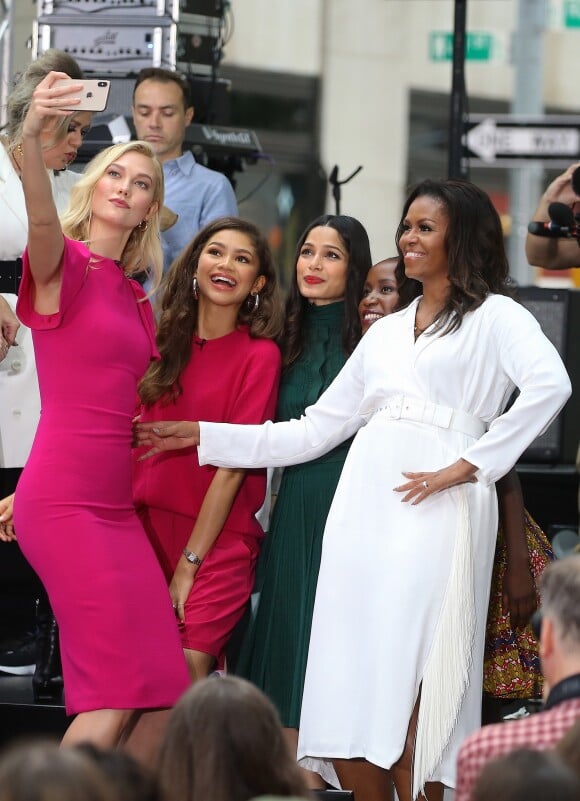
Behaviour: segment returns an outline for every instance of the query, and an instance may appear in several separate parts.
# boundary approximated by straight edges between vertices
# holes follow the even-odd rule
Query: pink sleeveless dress
[[[33,447],[16,491],[15,526],[21,549],[45,585],[59,625],[67,712],[71,714],[96,709],[147,709],[171,707],[190,683],[171,603],[161,568],[133,507],[131,483],[131,422],[135,407],[137,384],[152,358],[157,358],[152,311],[139,284],[126,278],[117,262],[92,255],[85,245],[65,238],[60,308],[56,314],[40,315],[33,308],[34,289],[26,257],[17,310],[21,320],[32,329],[41,395],[41,416]]]

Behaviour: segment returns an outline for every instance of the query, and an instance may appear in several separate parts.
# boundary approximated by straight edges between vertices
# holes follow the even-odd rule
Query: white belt
[[[401,419],[410,420],[447,429],[455,430],[478,439],[486,432],[487,426],[483,421],[465,412],[416,398],[405,396],[395,396],[382,406],[376,410],[375,414],[393,420]]]

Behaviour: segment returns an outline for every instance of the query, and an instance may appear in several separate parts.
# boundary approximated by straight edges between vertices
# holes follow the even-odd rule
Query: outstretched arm
[[[241,467],[245,468],[282,466],[310,461],[326,453],[353,435],[369,419],[360,408],[364,397],[363,341],[350,357],[334,381],[313,405],[307,408],[302,418],[276,423],[267,422],[262,425],[238,425],[215,423],[169,422],[135,423],[135,446],[147,446],[151,449],[143,458],[165,450],[199,446],[200,464],[211,464],[221,467]]]
[[[528,233],[526,239],[525,247],[527,260],[531,265],[543,267],[549,269],[564,269],[580,266],[580,248],[575,238],[570,239],[550,238],[542,237]],[[574,192],[571,182],[572,175],[576,169],[580,167],[580,162],[573,164],[550,184],[545,191],[534,214],[534,220],[549,222],[548,206],[554,202],[559,202],[572,207],[576,204],[580,204],[580,197]],[[580,209],[580,205],[575,208]]]
[[[149,458],[163,451],[178,450],[199,445],[200,440],[199,423],[190,421],[148,422],[140,422],[138,417],[134,421],[133,447],[149,447],[148,451],[139,457],[139,461]]]
[[[54,132],[62,118],[74,113],[58,107],[64,103],[74,103],[78,99],[71,96],[82,88],[82,84],[74,84],[64,88],[54,86],[59,79],[68,77],[65,73],[51,72],[36,87],[23,126],[22,180],[28,219],[28,256],[31,274],[35,284],[37,310],[42,313],[50,313],[58,308],[58,297],[61,279],[60,266],[64,247],[62,231],[52,193],[49,177],[44,164],[41,143],[41,134]]]

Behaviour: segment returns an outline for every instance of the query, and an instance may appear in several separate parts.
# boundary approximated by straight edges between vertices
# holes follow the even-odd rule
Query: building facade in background
[[[341,212],[357,216],[368,228],[375,260],[394,254],[394,232],[408,185],[422,178],[446,176],[451,68],[451,37],[454,19],[454,0],[231,0],[229,11],[231,35],[225,45],[219,75],[232,82],[227,124],[255,129],[264,150],[259,160],[235,176],[240,212],[267,229],[283,266],[292,260],[293,245],[306,222],[319,213],[336,209],[326,178],[336,165],[342,180],[361,165],[363,170],[341,190]],[[466,63],[466,85],[470,113],[509,113],[514,83],[514,69],[510,61],[511,39],[518,16],[518,0],[467,0],[468,56]],[[580,36],[580,2],[575,0],[546,0],[547,24],[544,39],[543,102],[551,113],[577,114],[579,102],[577,83]],[[500,166],[471,168],[470,177],[492,195],[509,231],[508,169]],[[30,38],[35,10],[33,4],[17,3],[12,34],[14,69],[21,69],[31,57],[25,45]],[[529,198],[531,214],[538,198]]]

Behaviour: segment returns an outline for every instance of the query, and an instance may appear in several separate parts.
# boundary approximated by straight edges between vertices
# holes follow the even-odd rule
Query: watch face
[[[201,561],[198,556],[194,553],[186,549],[184,549],[183,553],[187,560],[191,563],[197,565],[201,565]]]

